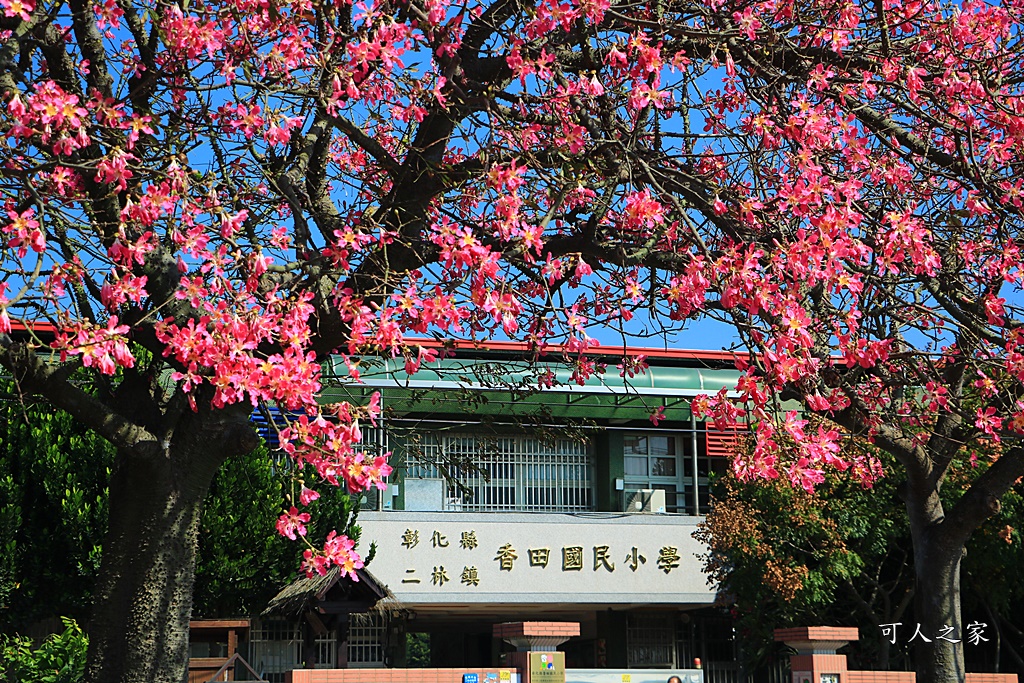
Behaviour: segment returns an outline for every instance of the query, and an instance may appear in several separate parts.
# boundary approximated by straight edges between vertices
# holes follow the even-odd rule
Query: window
[[[657,614],[630,614],[627,618],[627,667],[632,668],[676,668],[675,627],[673,615]]]
[[[355,450],[364,454],[369,459],[386,453],[389,449],[387,430],[382,426],[368,426],[361,426],[362,438],[361,442],[355,446]],[[374,487],[370,488],[358,493],[360,508],[366,510],[375,510],[386,509],[391,505],[390,492],[386,490],[382,491]]]
[[[352,668],[379,668],[384,666],[384,641],[386,624],[384,618],[379,615],[361,615],[353,617],[348,632],[347,648],[348,666]]]
[[[724,474],[727,460],[721,457],[708,457],[706,449],[706,433],[699,422],[696,429],[673,433],[629,432],[624,435],[623,446],[626,503],[636,491],[643,489],[665,490],[666,511],[687,514],[702,514],[707,512],[709,495],[709,474]],[[695,501],[694,492],[695,485],[697,496]]]
[[[685,445],[680,437],[674,434],[628,433],[623,438],[623,447],[625,474],[625,493],[627,502],[631,497],[639,489],[659,489],[665,492],[666,512],[687,512],[684,479],[685,459],[680,457],[684,455]]]
[[[270,683],[283,683],[285,672],[300,667],[301,637],[296,624],[282,619],[267,619],[255,622],[250,633],[250,652],[249,663]]]
[[[419,441],[412,447],[406,476],[407,506],[409,510],[409,490],[424,482],[437,481],[436,507],[432,502],[424,507],[432,509],[477,511],[588,511],[593,509],[592,482],[592,465],[588,442],[571,439],[544,439],[531,435],[482,436],[462,433],[442,434],[418,434]]]
[[[249,646],[250,652],[249,663],[270,683],[284,683],[286,672],[302,667],[302,637],[298,623],[283,619],[270,618],[255,621],[250,634]],[[335,668],[336,635],[333,630],[316,637],[315,643],[317,658],[316,668]]]

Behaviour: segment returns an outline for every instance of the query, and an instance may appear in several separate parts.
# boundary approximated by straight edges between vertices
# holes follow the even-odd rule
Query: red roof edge
[[[670,349],[620,345],[592,347],[586,355],[599,356],[636,357],[641,356],[665,360],[694,361],[733,362],[742,358],[749,358],[749,354],[732,352],[688,349]],[[439,341],[433,338],[406,338],[409,344],[429,348],[452,348],[458,351],[504,352],[525,355],[533,351],[528,343],[508,341],[479,341],[461,340]],[[34,321],[28,322],[11,319],[11,328],[14,333],[24,333],[33,332],[37,334],[56,335],[56,326],[48,321]],[[542,355],[561,354],[565,353],[565,345],[553,344],[542,347]]]
[[[587,351],[589,355],[633,357],[642,356],[668,360],[733,361],[744,358],[749,358],[749,353],[687,349],[669,349],[619,345],[593,347]],[[446,347],[464,351],[485,351],[527,354],[533,351],[528,343],[507,341],[471,341],[463,340],[441,341],[431,338],[406,338],[407,343],[428,348],[442,348]],[[542,347],[542,354],[560,354],[565,352],[565,346],[552,344]]]
[[[12,333],[27,332],[34,332],[39,334],[56,335],[56,325],[47,321],[36,321],[26,322],[19,320],[11,319],[10,324]]]

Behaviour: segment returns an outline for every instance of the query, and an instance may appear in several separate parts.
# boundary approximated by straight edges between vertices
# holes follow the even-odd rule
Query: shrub
[[[30,638],[18,636],[4,636],[0,642],[0,677],[7,683],[80,683],[84,677],[88,639],[74,620],[63,618],[64,633],[51,635],[36,647]]]

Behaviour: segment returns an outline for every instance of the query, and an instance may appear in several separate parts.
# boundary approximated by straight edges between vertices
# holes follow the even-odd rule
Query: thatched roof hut
[[[401,604],[390,590],[365,569],[357,569],[358,582],[347,576],[342,578],[338,567],[333,567],[324,575],[298,579],[281,590],[269,603],[261,616],[275,616],[298,617],[310,612],[321,615],[396,614],[403,611]]]
[[[314,666],[317,653],[313,642],[317,636],[334,631],[340,643],[346,642],[349,624],[359,624],[361,620],[379,616],[392,617],[403,611],[395,596],[369,572],[364,569],[357,570],[358,581],[349,576],[342,577],[339,568],[333,567],[325,575],[299,579],[282,589],[270,602],[261,617],[283,617],[300,621],[303,641],[302,656],[304,667]],[[338,666],[345,666],[344,661],[339,659]]]

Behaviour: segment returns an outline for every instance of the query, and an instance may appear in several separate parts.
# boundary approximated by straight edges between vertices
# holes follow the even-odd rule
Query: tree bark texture
[[[915,538],[915,557],[917,616],[921,633],[932,642],[927,642],[919,636],[914,639],[917,683],[962,683],[965,679],[960,592],[960,566],[964,547],[945,543],[926,532],[923,538]],[[909,637],[914,634],[904,626],[903,631]],[[909,627],[915,629],[917,624]]]
[[[901,640],[913,642],[917,683],[964,683],[965,678],[960,601],[960,566],[966,542],[973,528],[961,533],[951,527],[960,526],[949,518],[940,498],[939,483],[924,476],[917,477],[911,472],[906,501],[914,554],[915,585],[915,623],[902,625],[899,632]]]
[[[121,450],[111,478],[109,495],[110,525],[104,547],[92,618],[88,631],[90,645],[86,673],[87,683],[183,683],[187,680],[188,646],[198,529],[203,499],[218,468],[233,454],[256,445],[255,433],[247,424],[226,424],[216,412],[204,410],[206,419],[193,413],[182,420],[185,436],[158,448]],[[238,427],[252,433],[239,444]]]

